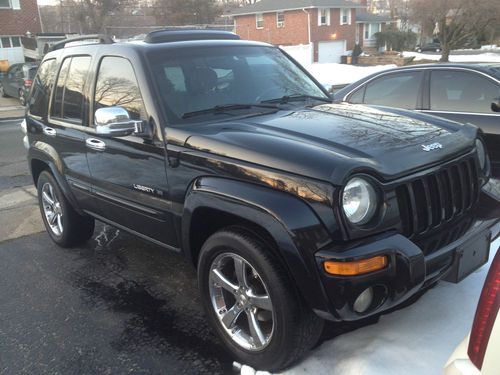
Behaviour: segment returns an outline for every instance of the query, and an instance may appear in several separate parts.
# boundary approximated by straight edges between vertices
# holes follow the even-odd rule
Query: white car
[[[489,271],[480,297],[471,332],[456,349],[446,364],[444,371],[445,375],[500,375],[500,316],[499,312],[500,306],[500,251],[497,251]]]

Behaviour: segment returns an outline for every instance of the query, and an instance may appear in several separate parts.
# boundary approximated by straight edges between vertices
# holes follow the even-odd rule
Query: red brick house
[[[37,3],[37,0],[0,0],[0,60],[8,60],[10,64],[24,62],[23,50],[20,37],[25,35],[28,31],[34,35],[41,32],[41,27]]]
[[[356,43],[363,43],[366,18],[358,24],[357,17],[358,12],[366,13],[366,0],[262,0],[254,4],[233,10],[225,15],[233,17],[235,32],[244,39],[261,41],[277,45],[288,46],[309,45],[311,52],[310,60],[316,62],[339,62],[341,56],[348,50],[352,50]],[[368,25],[368,37],[372,36]],[[383,22],[375,19],[374,23]],[[371,20],[367,20],[370,25]]]

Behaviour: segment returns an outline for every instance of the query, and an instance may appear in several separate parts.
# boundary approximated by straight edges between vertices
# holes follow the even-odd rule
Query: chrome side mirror
[[[134,133],[141,133],[143,130],[143,125],[142,121],[131,120],[128,111],[119,106],[114,106],[112,107],[108,107],[97,109],[95,112],[94,120],[96,133],[106,137],[117,137],[130,135]]]

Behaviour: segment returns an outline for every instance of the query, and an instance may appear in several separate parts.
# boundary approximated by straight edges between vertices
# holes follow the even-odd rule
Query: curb
[[[9,106],[5,107],[0,107],[0,112],[15,111],[24,111],[25,109],[25,107],[23,106]]]
[[[5,117],[0,117],[0,122],[12,120],[16,120],[18,119],[20,120],[24,118],[24,115],[19,116],[7,117],[3,118]]]

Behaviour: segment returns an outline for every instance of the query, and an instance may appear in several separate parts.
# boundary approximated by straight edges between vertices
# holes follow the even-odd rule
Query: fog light
[[[359,313],[363,313],[369,309],[373,302],[374,294],[373,289],[374,288],[370,287],[366,289],[357,297],[357,298],[354,303],[353,307],[355,312]]]

